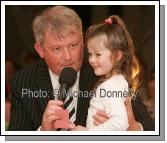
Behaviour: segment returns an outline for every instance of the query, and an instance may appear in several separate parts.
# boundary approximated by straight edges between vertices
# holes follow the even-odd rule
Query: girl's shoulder
[[[110,87],[115,88],[119,88],[120,86],[120,88],[124,87],[128,87],[128,83],[124,76],[125,75],[120,74],[119,75],[115,75],[110,78],[99,85],[100,88],[104,87],[105,88],[107,87],[112,88]]]
[[[124,76],[125,75],[119,74],[113,76],[107,80],[105,81],[108,82],[127,82],[127,81]]]

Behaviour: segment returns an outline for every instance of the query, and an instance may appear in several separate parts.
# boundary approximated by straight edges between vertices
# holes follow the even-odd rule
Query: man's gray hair
[[[44,42],[44,40],[45,32],[47,31],[52,33],[59,37],[65,37],[69,35],[67,34],[72,34],[77,32],[82,34],[82,23],[80,18],[76,12],[70,8],[63,6],[53,6],[55,7],[50,7],[44,10],[41,15],[38,16],[34,19],[33,24],[33,29],[34,35],[36,42],[39,42],[42,46]]]

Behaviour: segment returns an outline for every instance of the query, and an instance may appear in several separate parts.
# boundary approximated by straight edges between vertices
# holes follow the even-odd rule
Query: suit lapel
[[[42,111],[44,111],[49,100],[50,100],[54,99],[53,94],[53,88],[52,86],[50,77],[47,65],[46,64],[43,60],[41,60],[39,66],[38,70],[37,71],[36,84],[38,89],[36,90],[40,91],[46,95],[46,98],[45,96],[41,97],[39,97],[39,101],[42,109]]]
[[[84,63],[82,69],[81,67],[80,76],[79,83],[80,93],[86,93],[81,95],[84,95],[84,98],[83,96],[79,96],[78,98],[77,111],[76,122],[74,123],[79,124],[85,126],[86,122],[87,115],[89,106],[89,104],[91,97],[90,98],[88,94],[90,90],[91,91],[93,87],[95,82],[97,81],[97,77],[95,76],[93,71],[89,64],[88,63]]]

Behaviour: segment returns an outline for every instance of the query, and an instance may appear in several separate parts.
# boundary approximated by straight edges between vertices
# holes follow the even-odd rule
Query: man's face
[[[63,68],[66,67],[71,67],[78,71],[80,70],[83,58],[83,39],[82,35],[78,33],[69,35],[67,37],[58,39],[56,36],[51,33],[47,32],[46,33],[44,39],[44,43],[42,47],[41,46],[41,51],[40,53],[38,52],[40,54],[41,58],[44,58],[49,68],[57,75],[59,75]]]

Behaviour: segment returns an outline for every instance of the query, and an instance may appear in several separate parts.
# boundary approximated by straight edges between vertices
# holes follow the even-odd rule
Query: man
[[[96,82],[97,78],[94,74],[87,60],[87,54],[83,47],[82,23],[79,17],[72,9],[62,6],[56,6],[47,9],[40,15],[35,18],[33,22],[33,30],[36,42],[34,46],[41,58],[37,63],[27,68],[22,70],[15,75],[11,81],[11,89],[12,93],[11,106],[11,116],[9,126],[9,130],[58,130],[56,127],[55,121],[62,118],[57,114],[56,110],[62,110],[63,101],[56,100],[54,94],[55,89],[59,89],[58,79],[61,72],[64,67],[70,67],[74,68],[77,72],[77,78],[72,90],[82,92],[91,90]],[[138,121],[140,122],[145,130],[152,130],[150,123],[152,122],[147,112],[140,99],[136,99],[134,106],[135,112],[135,117],[137,117],[137,122],[133,115],[131,107],[130,102],[127,102],[128,116],[130,125],[128,130],[140,130],[140,127]],[[77,125],[81,125],[85,126],[86,122],[87,114],[89,105],[90,97],[77,96],[79,97],[73,99],[73,103],[74,111],[72,116],[75,118],[74,123]],[[108,119],[107,115],[103,111],[99,111],[94,117],[95,126],[104,122]]]

